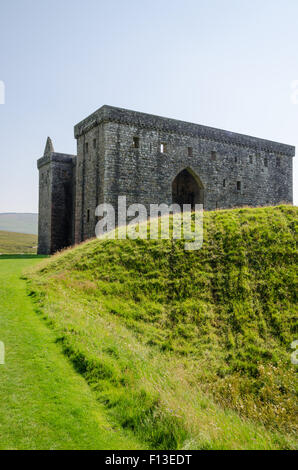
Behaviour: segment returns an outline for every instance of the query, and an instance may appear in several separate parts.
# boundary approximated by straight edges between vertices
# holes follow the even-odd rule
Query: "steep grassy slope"
[[[204,213],[204,241],[202,249],[195,251],[184,251],[184,240],[103,240],[93,240],[53,257],[31,274],[31,288],[41,311],[56,331],[66,353],[91,386],[97,397],[106,406],[117,423],[132,430],[153,448],[292,448],[297,424],[295,381],[296,366],[290,364],[291,342],[298,338],[295,322],[297,311],[297,271],[296,230],[298,210],[290,205],[270,208],[240,209]]]
[[[36,235],[21,233],[12,232],[4,231],[0,231],[0,254],[1,254],[36,253],[37,249],[37,237]]]

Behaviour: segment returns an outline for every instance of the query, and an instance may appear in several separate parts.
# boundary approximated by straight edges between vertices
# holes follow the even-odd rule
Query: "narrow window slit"
[[[160,153],[166,153],[167,149],[167,147],[166,143],[160,143]]]
[[[139,147],[140,140],[139,137],[133,137],[133,148],[138,149]]]

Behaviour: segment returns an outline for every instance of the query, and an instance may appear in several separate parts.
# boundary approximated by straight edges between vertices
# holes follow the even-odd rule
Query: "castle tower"
[[[75,189],[74,185],[75,177],[76,156],[65,154],[55,152],[51,139],[48,136],[43,156],[37,161],[37,165],[39,172],[39,208],[38,231],[38,254],[51,254],[73,243],[73,231],[74,195]]]
[[[295,147],[280,143],[201,125],[104,105],[75,126],[74,133],[77,143],[77,157],[55,152],[51,141],[48,137],[43,157],[38,160],[39,178],[39,233],[38,254],[49,254],[69,245],[94,237],[97,220],[96,207],[102,203],[111,204],[115,209],[117,221],[117,204],[119,196],[126,196],[127,206],[136,203],[144,204],[149,214],[150,204],[203,204],[205,210],[222,209],[245,206],[262,206],[293,202],[292,183],[293,176],[292,161],[295,154]]]

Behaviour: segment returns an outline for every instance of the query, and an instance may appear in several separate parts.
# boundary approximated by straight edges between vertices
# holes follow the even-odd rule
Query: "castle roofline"
[[[144,113],[116,107],[105,105],[74,126],[74,132],[75,138],[77,138],[99,124],[106,122],[112,122],[129,125],[134,125],[138,127],[157,130],[163,132],[170,132],[213,141],[218,142],[236,145],[244,147],[249,147],[256,151],[263,151],[272,152],[294,157],[295,155],[295,147],[281,143],[259,138],[210,127],[202,125]]]
[[[47,154],[37,160],[37,168],[39,169],[43,166],[51,162],[68,163],[74,162],[76,158],[76,156],[74,155],[61,153],[53,152],[49,154]]]

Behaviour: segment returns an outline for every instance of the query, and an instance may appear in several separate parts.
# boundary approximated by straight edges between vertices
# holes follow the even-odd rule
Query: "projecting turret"
[[[65,154],[55,152],[51,138],[48,137],[46,143],[43,156],[38,160],[37,164],[39,171],[39,210],[38,233],[38,254],[50,254],[72,244],[73,238],[74,196],[75,172],[76,156]]]

